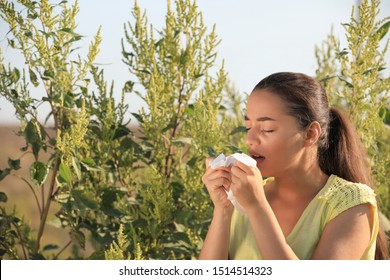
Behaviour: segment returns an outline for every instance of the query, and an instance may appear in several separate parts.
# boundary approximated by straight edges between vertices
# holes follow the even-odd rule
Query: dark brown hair
[[[372,187],[373,185],[370,168],[368,161],[368,157],[359,137],[352,124],[342,111],[334,107],[329,107],[327,96],[325,90],[318,81],[311,77],[301,73],[281,72],[270,75],[257,84],[253,91],[266,90],[278,95],[286,104],[288,114],[296,118],[301,128],[305,128],[314,121],[318,121],[322,129],[318,142],[318,159],[319,165],[323,172],[329,175],[333,174],[352,182],[363,183]],[[389,249],[386,236],[380,224],[376,245],[375,259],[389,259]]]

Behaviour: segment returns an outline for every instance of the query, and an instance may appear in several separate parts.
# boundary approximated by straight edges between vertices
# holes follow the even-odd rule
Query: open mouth
[[[251,156],[253,156],[251,157],[257,161],[262,161],[266,158],[265,157],[260,155],[256,155],[252,154]]]

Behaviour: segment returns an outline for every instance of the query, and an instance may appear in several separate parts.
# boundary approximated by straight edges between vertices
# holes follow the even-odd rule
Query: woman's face
[[[300,165],[302,159],[304,148],[304,131],[298,127],[298,123],[295,118],[287,114],[287,108],[283,100],[278,96],[266,90],[253,91],[248,99],[246,117],[246,127],[247,129],[246,142],[249,148],[250,155],[257,161],[257,166],[264,177],[272,176],[276,177],[286,175]]]

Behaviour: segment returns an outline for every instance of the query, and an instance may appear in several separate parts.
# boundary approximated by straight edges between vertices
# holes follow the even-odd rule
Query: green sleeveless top
[[[372,233],[370,241],[361,259],[374,259],[376,242],[379,225],[377,207],[374,191],[365,184],[349,182],[335,175],[331,175],[325,185],[307,206],[293,229],[287,237],[287,242],[295,253],[299,259],[310,259],[313,253],[327,223],[344,211],[354,206],[362,204],[369,203],[373,206],[374,212]],[[262,259],[252,232],[250,226],[247,216],[241,215],[238,211],[234,210],[232,218],[231,227],[229,255],[231,259],[245,259],[247,260]]]

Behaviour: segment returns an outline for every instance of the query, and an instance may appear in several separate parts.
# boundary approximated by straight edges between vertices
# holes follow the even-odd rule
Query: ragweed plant
[[[343,107],[348,113],[350,118],[355,124],[365,146],[368,150],[375,181],[383,211],[389,218],[390,214],[390,186],[388,180],[390,175],[389,171],[390,157],[389,149],[390,129],[385,119],[390,107],[390,79],[386,66],[385,56],[388,50],[389,40],[386,35],[390,26],[390,17],[378,20],[380,0],[365,0],[357,8],[359,17],[355,18],[355,7],[352,11],[350,22],[343,24],[346,32],[347,47],[340,46],[340,41],[331,34],[321,46],[316,48],[316,55],[318,63],[317,78],[323,81],[328,93],[331,104]],[[385,40],[384,44],[380,43]]]
[[[146,258],[196,258],[210,221],[212,210],[207,193],[200,179],[205,170],[205,159],[221,152],[228,152],[229,134],[233,129],[232,122],[228,125],[223,117],[222,103],[226,77],[222,61],[217,68],[217,53],[216,48],[219,42],[214,28],[208,32],[195,2],[187,0],[177,0],[172,6],[169,0],[164,28],[157,31],[148,22],[147,17],[136,1],[133,10],[134,21],[125,25],[125,38],[123,42],[123,55],[125,63],[129,66],[130,80],[127,85],[138,86],[139,94],[147,104],[147,110],[143,110],[133,115],[138,119],[141,133],[140,143],[143,151],[140,175],[143,181],[135,190],[138,202],[129,210],[136,214],[130,230],[132,237],[143,241],[143,251]]]
[[[84,58],[78,53],[78,42],[83,37],[76,32],[76,16],[79,10],[77,1],[69,6],[65,0],[55,5],[46,0],[38,1],[23,0],[16,3],[0,0],[0,16],[10,29],[7,35],[8,45],[23,55],[26,67],[21,70],[10,65],[6,66],[0,56],[0,93],[15,107],[15,114],[21,123],[20,135],[26,139],[26,146],[22,148],[23,155],[16,160],[8,159],[9,166],[0,171],[0,181],[8,175],[18,177],[30,190],[35,200],[39,213],[39,225],[32,235],[17,213],[9,213],[1,206],[1,228],[4,238],[1,242],[1,257],[12,258],[58,258],[69,245],[73,245],[75,253],[85,248],[86,239],[85,232],[89,231],[93,244],[99,244],[98,248],[102,248],[113,240],[119,227],[119,222],[113,223],[114,230],[107,226],[117,213],[107,210],[117,198],[114,187],[118,179],[118,164],[111,149],[117,149],[122,139],[131,133],[125,127],[124,116],[127,106],[120,102],[116,106],[113,98],[112,89],[108,93],[102,72],[93,65],[99,50],[101,39],[99,30],[90,44],[88,53]],[[60,209],[56,215],[64,229],[69,231],[69,241],[62,240],[63,249],[56,244],[42,245],[48,215],[53,202],[59,204]],[[30,167],[30,178],[25,178],[17,173],[22,163],[20,158],[25,154],[32,154],[35,160]],[[44,104],[49,104],[50,111],[44,122],[40,121],[40,107]],[[4,192],[1,192],[1,202],[11,203]],[[91,90],[91,84],[96,85],[97,93]],[[49,154],[49,160],[43,160],[43,154]],[[74,257],[83,257],[77,253]]]

